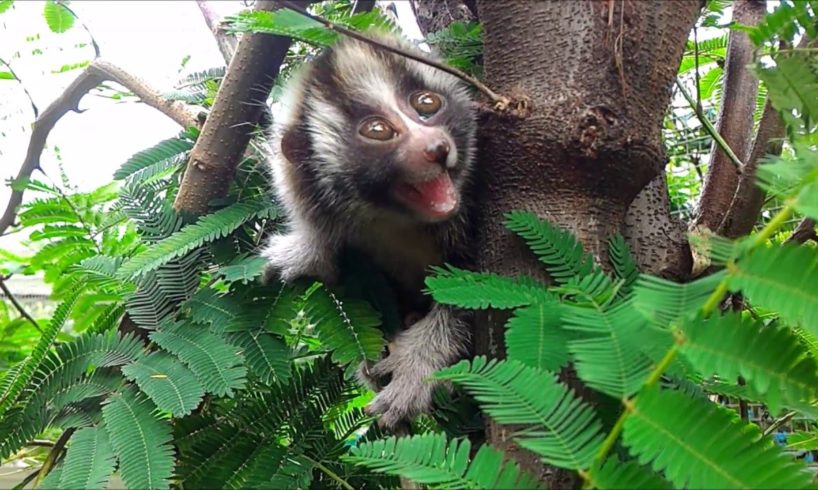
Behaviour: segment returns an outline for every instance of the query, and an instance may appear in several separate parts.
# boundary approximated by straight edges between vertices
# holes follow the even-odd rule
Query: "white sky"
[[[190,58],[182,74],[223,65],[222,56],[194,1],[103,1],[75,0],[69,5],[97,40],[102,57],[140,76],[159,89],[170,89],[178,78],[182,59],[189,54]],[[51,133],[40,163],[48,176],[59,183],[57,145],[63,167],[71,182],[81,190],[89,190],[109,182],[115,169],[131,155],[179,132],[180,128],[166,116],[142,104],[117,102],[91,94],[85,95],[80,104],[83,114],[70,113],[61,119]],[[44,2],[17,0],[11,9],[0,15],[0,58],[10,63],[15,73],[24,83],[41,113],[82,70],[78,69],[59,74],[52,73],[63,65],[93,59],[93,47],[76,48],[76,44],[89,42],[88,35],[79,23],[62,35],[50,32],[42,15]],[[10,191],[3,182],[16,175],[25,155],[34,115],[19,83],[13,80],[0,80],[0,133],[0,171],[0,212],[5,209]],[[420,36],[408,2],[395,2],[402,27],[411,38]],[[245,8],[242,1],[210,1],[211,7],[223,16]],[[18,251],[25,233],[0,238],[0,246]],[[39,39],[31,41],[25,39],[37,35]],[[41,180],[43,175],[35,172],[34,177]],[[0,62],[0,71],[8,70]],[[31,54],[40,49],[44,54]]]

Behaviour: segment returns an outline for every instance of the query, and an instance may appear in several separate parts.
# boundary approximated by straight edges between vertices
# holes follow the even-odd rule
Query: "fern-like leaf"
[[[156,243],[151,247],[123,264],[118,272],[119,278],[131,278],[154,270],[176,258],[180,257],[208,242],[227,236],[246,222],[260,215],[268,215],[271,211],[271,203],[263,200],[258,201],[237,203],[200,218],[197,222],[187,226],[170,236]]]
[[[169,161],[193,148],[193,142],[183,137],[176,137],[164,140],[152,147],[137,153],[132,156],[115,171],[113,178],[116,180],[122,180],[141,170],[165,161]]]
[[[569,360],[568,345],[569,333],[562,326],[559,303],[554,301],[550,303],[542,302],[515,310],[514,314],[507,324],[505,338],[507,354],[510,359],[540,370],[557,371]]]
[[[87,427],[77,431],[71,437],[57,488],[64,489],[90,489],[105,488],[110,477],[114,470],[115,458],[105,429],[100,427]]]
[[[128,488],[169,488],[169,480],[173,473],[174,465],[173,449],[170,443],[172,439],[170,424],[157,416],[155,405],[144,395],[137,393],[133,387],[126,387],[120,394],[112,395],[102,409],[105,426],[112,446],[119,463],[119,470],[123,481]]]
[[[546,291],[546,286],[528,278],[509,278],[489,273],[480,273],[468,271],[450,266],[446,268],[433,268],[434,275],[427,276],[426,283],[428,290],[436,301],[440,303],[454,305],[462,308],[477,309],[495,308],[500,309],[509,309],[534,304],[541,301],[553,303],[553,296]]]
[[[660,327],[667,327],[682,319],[695,316],[724,277],[723,271],[683,285],[657,277],[646,274],[640,276],[635,287],[634,307]]]
[[[242,354],[245,358],[248,366],[252,373],[256,375],[262,383],[269,385],[276,381],[286,383],[291,375],[289,350],[284,342],[271,334],[261,331],[246,331],[231,333],[227,337],[228,341],[242,349]]]
[[[48,325],[44,327],[43,332],[28,358],[23,361],[22,367],[12,372],[14,377],[4,380],[5,391],[0,395],[0,418],[17,401],[19,396],[31,379],[35,372],[39,369],[42,362],[65,323],[79,295],[78,292],[74,292],[57,307]]]
[[[562,308],[562,318],[566,329],[578,332],[579,338],[569,341],[568,347],[576,362],[576,369],[581,379],[596,389],[617,398],[622,398],[635,392],[641,387],[653,364],[652,359],[641,349],[648,324],[629,301],[607,309],[564,304]]]
[[[593,271],[595,267],[591,256],[585,252],[581,244],[570,232],[559,228],[529,212],[516,211],[506,214],[506,227],[526,240],[529,247],[545,265],[550,277],[558,284],[564,284],[574,277],[587,275]]]
[[[375,471],[395,475],[399,475],[422,484],[441,486],[447,488],[506,489],[527,488],[539,488],[536,479],[521,471],[517,464],[506,460],[502,452],[487,446],[481,446],[475,455],[473,460],[469,460],[471,445],[468,440],[447,440],[445,435],[432,433],[417,436],[397,438],[393,437],[359,445],[351,449],[350,454],[343,459],[358,465],[364,465]]]
[[[622,462],[615,456],[607,459],[604,464],[595,464],[590,471],[592,486],[600,490],[629,489],[640,489],[651,490],[672,489],[671,484],[648,468],[639,464],[635,461]]]
[[[220,396],[233,396],[234,390],[241,389],[245,383],[246,369],[236,348],[230,345],[220,337],[197,325],[178,323],[172,324],[168,322],[162,325],[160,329],[150,334],[150,338],[165,350],[178,356],[196,376],[207,392]]]
[[[623,283],[619,290],[621,296],[626,297],[632,290],[639,276],[639,269],[631,253],[629,246],[622,235],[617,234],[609,240],[609,253],[611,264],[617,276]]]
[[[188,414],[199,405],[204,395],[204,389],[195,376],[180,362],[172,356],[161,352],[155,352],[148,355],[142,356],[122,368],[123,374],[128,378],[135,381],[141,390],[150,397],[159,409],[168,411],[175,416],[183,416]]]
[[[747,257],[740,260],[734,269],[730,271],[730,282],[732,287],[741,290],[754,305],[771,308],[778,312],[784,320],[808,329],[814,334],[818,334],[818,290],[815,286],[818,282],[818,249],[793,245],[757,249]]]
[[[660,471],[678,488],[803,488],[811,481],[812,475],[803,464],[794,460],[762,436],[757,426],[742,422],[735,413],[705,400],[690,398],[678,392],[662,390],[654,387],[641,392],[624,426],[623,441],[631,453],[637,455],[640,462],[650,463],[656,471]]]
[[[757,393],[765,395],[764,400],[774,413],[789,400],[797,404],[814,402],[818,396],[818,364],[815,359],[809,356],[797,337],[788,329],[764,326],[758,322],[734,313],[729,313],[722,316],[716,315],[690,323],[684,328],[686,338],[681,350],[698,371],[705,376],[716,374],[722,379],[736,379],[741,375]]]
[[[382,332],[378,327],[381,323],[380,315],[367,303],[357,300],[344,300],[322,286],[311,293],[305,306],[305,313],[315,327],[323,344],[333,351],[332,358],[337,363],[347,365],[351,368],[356,368],[361,362],[379,359],[385,343]]]
[[[483,411],[500,423],[534,425],[516,434],[516,439],[520,445],[537,453],[548,463],[571,469],[585,468],[590,465],[602,440],[601,426],[592,409],[572,393],[567,386],[558,382],[555,375],[530,368],[514,361],[487,361],[485,357],[479,355],[470,362],[462,361],[433,375],[438,379],[450,380],[463,386],[480,404]]]

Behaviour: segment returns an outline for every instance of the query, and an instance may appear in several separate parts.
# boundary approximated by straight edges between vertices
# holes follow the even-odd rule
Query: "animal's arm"
[[[311,277],[321,280],[326,283],[335,283],[338,278],[338,269],[336,257],[338,246],[332,239],[330,234],[323,231],[304,220],[299,220],[292,223],[290,231],[285,234],[274,235],[270,238],[267,246],[262,252],[262,256],[269,260],[265,274],[265,281],[275,276],[285,282],[290,282],[301,277]]]

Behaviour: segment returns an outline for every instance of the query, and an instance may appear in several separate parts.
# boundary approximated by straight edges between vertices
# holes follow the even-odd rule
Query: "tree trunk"
[[[607,262],[607,239],[624,228],[626,213],[637,194],[661,174],[666,160],[659,134],[686,39],[701,6],[698,0],[650,2],[618,1],[507,1],[479,0],[478,10],[484,33],[485,82],[497,92],[529,99],[532,112],[525,119],[505,118],[489,114],[480,126],[480,163],[485,172],[477,268],[506,275],[527,274],[542,277],[542,269],[524,245],[503,228],[503,213],[517,209],[529,210],[573,232],[603,264]],[[563,472],[549,474],[534,458],[510,444],[503,428],[490,424],[487,429],[489,441],[519,458],[525,466],[547,479],[550,487],[572,486],[575,482]],[[478,352],[501,357],[505,314],[482,314],[476,323],[475,346]]]

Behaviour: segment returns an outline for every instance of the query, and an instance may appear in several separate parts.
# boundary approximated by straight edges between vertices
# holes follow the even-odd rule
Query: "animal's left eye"
[[[419,115],[427,117],[432,116],[440,110],[442,103],[440,96],[432,92],[426,91],[422,91],[414,94],[410,97],[410,105],[416,110]]]

